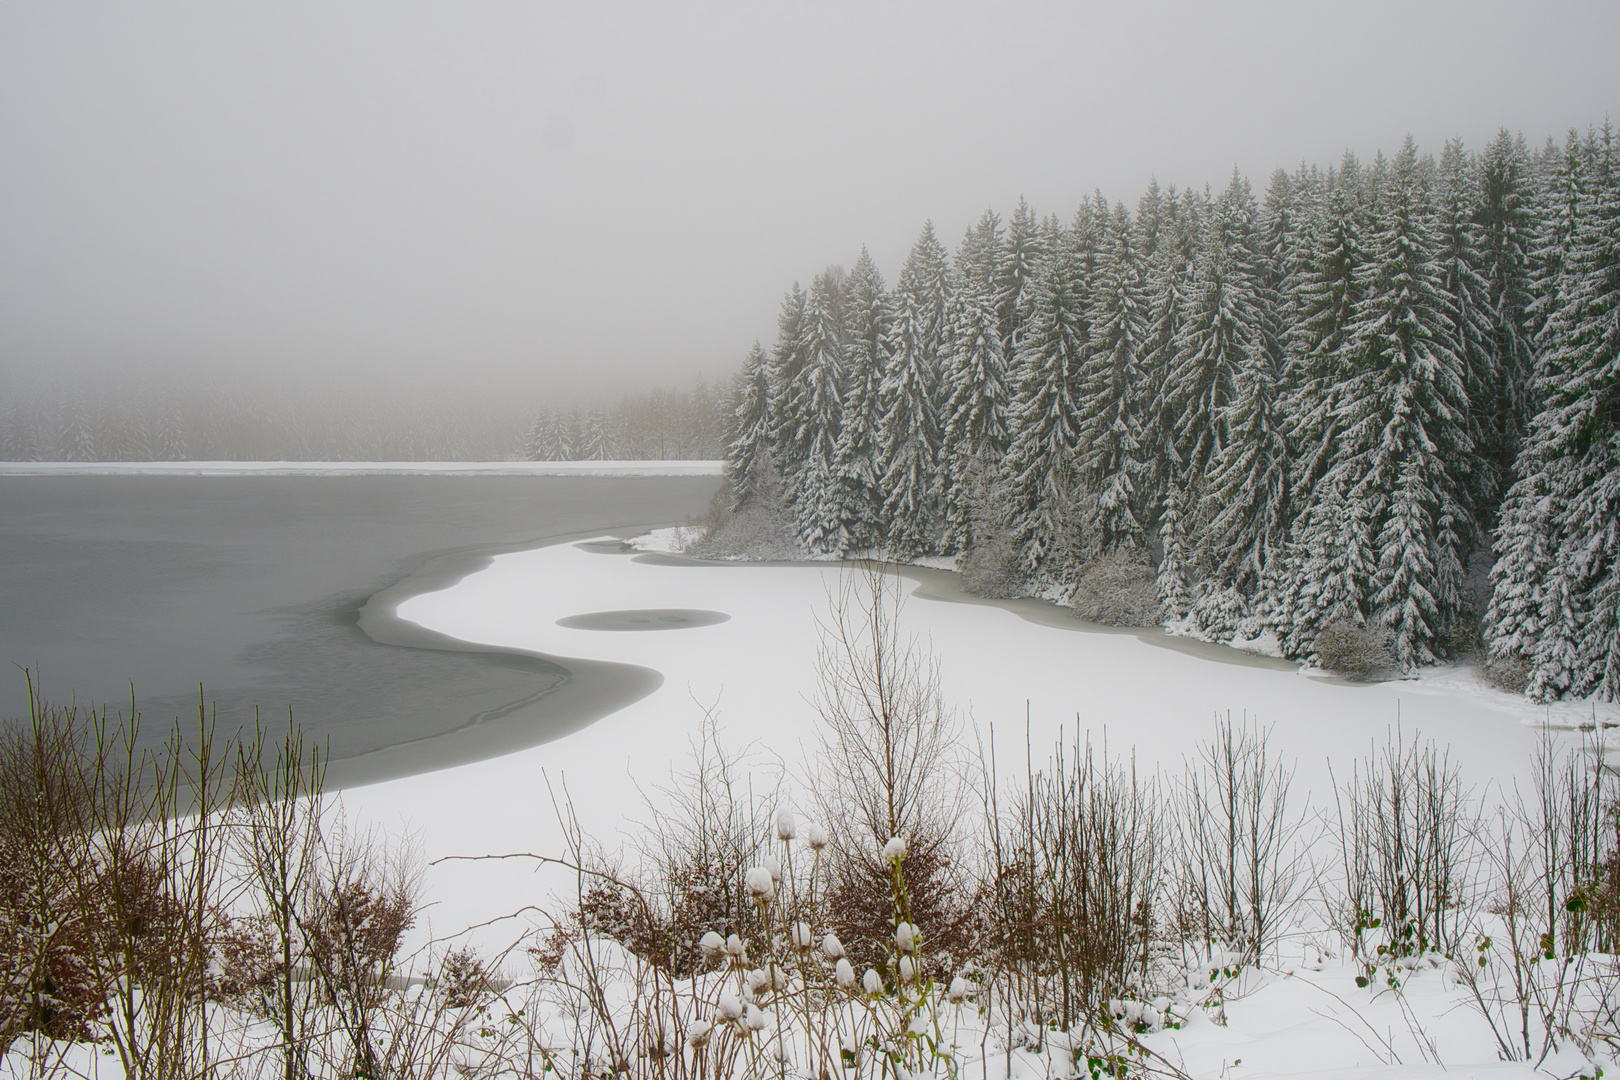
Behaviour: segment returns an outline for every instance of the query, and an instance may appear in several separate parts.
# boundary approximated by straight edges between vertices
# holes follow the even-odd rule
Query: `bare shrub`
[[[1534,761],[1529,792],[1515,790],[1513,801],[1499,808],[1495,821],[1478,829],[1481,847],[1489,853],[1492,873],[1489,903],[1475,914],[1473,949],[1456,968],[1478,1011],[1488,1020],[1502,1058],[1539,1063],[1567,1043],[1589,1057],[1620,1050],[1620,962],[1614,954],[1620,949],[1620,814],[1613,777],[1591,746],[1560,755],[1545,731]]]
[[[54,1039],[86,1039],[105,1007],[89,965],[90,922],[75,903],[76,870],[63,862],[63,832],[86,817],[85,797],[78,765],[86,732],[75,710],[58,708],[33,700],[29,725],[8,725],[0,736],[0,1046],[28,1032]]]
[[[1338,925],[1361,972],[1357,981],[1364,986],[1379,978],[1396,988],[1414,966],[1442,955],[1456,955],[1463,938],[1466,912],[1478,878],[1481,854],[1476,844],[1478,814],[1470,793],[1463,789],[1459,772],[1447,753],[1414,738],[1408,745],[1397,731],[1374,758],[1358,762],[1347,784],[1336,783],[1336,828],[1342,875],[1335,907]]]
[[[1317,636],[1313,645],[1315,662],[1324,670],[1343,677],[1357,680],[1366,679],[1394,665],[1396,660],[1390,635],[1384,628],[1338,618],[1324,626]]]
[[[1152,566],[1135,552],[1118,551],[1099,556],[1082,565],[1077,572],[1078,578],[1070,598],[1070,607],[1083,620],[1109,626],[1142,627],[1159,625],[1164,609],[1158,597],[1157,576]]]
[[[907,840],[905,904],[928,919],[937,953],[961,955],[966,949],[970,920],[954,844],[962,796],[960,763],[955,748],[961,722],[941,697],[937,662],[899,629],[900,578],[870,563],[859,571],[842,576],[829,620],[821,625],[815,702],[825,728],[817,777],[813,787],[831,834],[828,899],[835,928],[850,941],[884,941],[901,915],[884,899],[891,871],[887,860],[874,857],[891,837]]]
[[[999,532],[976,540],[962,552],[958,560],[961,587],[970,594],[993,599],[1011,599],[1023,594],[1023,581],[1019,566],[1017,549],[1009,535]]]
[[[1209,960],[1217,950],[1258,967],[1300,898],[1304,879],[1303,811],[1289,802],[1294,768],[1271,758],[1270,732],[1247,720],[1236,726],[1229,715],[1218,719],[1214,738],[1197,746],[1194,757],[1185,763],[1178,787],[1174,822],[1177,919],[1182,936],[1201,944]]]
[[[963,589],[971,594],[994,599],[1010,599],[1023,594],[1024,578],[1018,549],[1009,526],[1011,514],[1010,499],[996,463],[980,455],[968,463],[962,483],[961,510],[966,519],[960,528],[961,553],[957,560]]]
[[[990,945],[1006,1023],[1026,1022],[1039,1028],[1078,1029],[1100,1040],[1116,1026],[1106,1006],[1114,998],[1139,998],[1150,993],[1152,959],[1167,862],[1157,783],[1140,779],[1131,765],[1096,754],[1089,742],[1069,749],[1057,745],[1048,772],[1029,773],[1006,821],[995,807],[996,795],[990,797],[993,867],[988,889],[995,914]]]
[[[1483,680],[1488,684],[1508,693],[1521,694],[1525,692],[1534,669],[1534,662],[1515,650],[1492,654],[1478,669]]]
[[[688,553],[699,557],[746,561],[790,561],[802,558],[804,553],[797,541],[791,517],[780,503],[759,496],[729,514],[720,524],[692,543],[687,549]]]
[[[400,946],[417,915],[419,877],[408,849],[386,847],[379,837],[369,834],[353,835],[340,828],[322,836],[302,907],[295,915],[305,957],[345,1044],[343,1067],[347,1073],[380,1076],[391,1052],[383,1030],[384,1008],[398,971]]]
[[[798,540],[792,514],[786,503],[781,477],[773,461],[767,456],[757,467],[755,489],[740,498],[726,484],[711,502],[701,535],[687,546],[687,553],[698,557],[745,561],[792,561],[805,557]]]

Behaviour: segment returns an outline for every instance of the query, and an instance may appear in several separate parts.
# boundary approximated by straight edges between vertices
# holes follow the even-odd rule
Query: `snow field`
[[[633,844],[657,816],[658,786],[683,765],[706,709],[717,712],[726,744],[749,748],[757,791],[782,780],[784,806],[805,783],[803,763],[819,744],[818,719],[811,702],[818,631],[845,570],[828,563],[791,566],[673,564],[560,545],[500,556],[487,570],[401,605],[400,616],[458,638],[543,652],[651,666],[666,677],[654,694],[572,736],[507,757],[342,792],[349,813],[415,836],[429,868],[425,885],[431,933],[482,925],[474,939],[487,951],[512,943],[532,924],[498,917],[569,892],[572,882],[522,861],[431,863],[442,856],[516,852],[560,855],[565,845],[552,800],[568,800],[584,834],[611,852]],[[1039,626],[997,606],[911,597],[900,609],[901,627],[925,642],[939,662],[945,698],[962,709],[968,738],[994,753],[1003,778],[1022,775],[1027,745],[1040,769],[1056,739],[1089,738],[1113,755],[1134,755],[1139,770],[1179,771],[1185,753],[1212,734],[1216,714],[1246,715],[1271,728],[1273,753],[1297,761],[1294,799],[1314,791],[1316,811],[1326,810],[1330,770],[1342,777],[1396,728],[1447,747],[1469,786],[1509,785],[1525,776],[1548,711],[1481,685],[1466,669],[1437,669],[1422,679],[1355,686],[1233,657],[1229,664],[1155,645],[1132,633]],[[1496,1059],[1487,1030],[1437,968],[1411,978],[1404,998],[1358,990],[1333,934],[1286,940],[1283,971],[1245,975],[1244,993],[1226,1006],[1227,1027],[1188,1009],[1185,1029],[1146,1037],[1152,1046],[1197,1076],[1268,1076],[1344,1067],[1398,1067],[1401,1075],[1458,1075],[1457,1065]],[[619,633],[565,629],[556,620],[589,612],[668,607],[713,609],[731,616],[725,623],[661,633]],[[1008,1074],[1004,1056],[989,1055],[974,1069],[987,1078],[1047,1075],[1055,1057],[1019,1050]],[[673,550],[681,538],[670,530],[635,542],[643,550]],[[1481,1065],[1480,1076],[1524,1075],[1524,1066]],[[1572,727],[1587,704],[1551,718]]]

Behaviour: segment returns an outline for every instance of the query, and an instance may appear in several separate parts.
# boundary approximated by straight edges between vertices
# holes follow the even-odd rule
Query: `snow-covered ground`
[[[847,569],[827,564],[784,566],[686,564],[656,554],[637,558],[583,545],[565,544],[499,556],[487,570],[401,605],[400,616],[464,640],[654,667],[667,677],[654,694],[574,735],[512,756],[343,792],[349,814],[415,836],[428,863],[444,855],[562,851],[552,794],[570,799],[584,832],[612,848],[634,839],[654,811],[644,801],[684,762],[706,709],[718,712],[727,743],[751,748],[763,784],[785,775],[784,798],[791,802],[819,736],[812,701],[818,632]],[[1274,750],[1298,761],[1297,790],[1327,795],[1330,765],[1341,777],[1396,727],[1446,746],[1472,785],[1510,784],[1525,773],[1546,720],[1564,732],[1584,719],[1620,720],[1587,704],[1554,712],[1484,686],[1465,668],[1439,669],[1417,679],[1370,685],[1347,684],[1225,650],[1179,651],[1150,635],[1043,624],[993,605],[911,597],[901,609],[901,626],[925,641],[940,663],[944,694],[962,710],[969,736],[994,747],[1003,772],[1022,772],[1027,744],[1042,763],[1055,739],[1083,731],[1113,754],[1134,754],[1139,767],[1175,769],[1218,714],[1247,715],[1272,728]],[[1404,1066],[1400,1075],[1525,1075],[1526,1066],[1499,1066],[1487,1031],[1439,969],[1413,977],[1404,1000],[1354,988],[1352,969],[1329,955],[1337,943],[1318,936],[1286,945],[1283,970],[1259,978],[1220,1027],[1198,1018],[1181,1032],[1154,1037],[1159,1048],[1194,1076],[1264,1076],[1368,1066]],[[433,931],[443,933],[545,901],[552,884],[523,863],[453,863],[430,868],[426,883]],[[730,616],[707,625],[642,634],[570,628],[558,622],[591,612],[700,609]],[[671,529],[634,542],[643,552],[671,551],[681,538]],[[527,923],[516,920],[483,931],[485,947],[520,936]],[[1561,1076],[1580,1066],[1559,1060]]]
[[[723,476],[723,462],[707,460],[659,461],[510,461],[482,462],[438,461],[410,462],[228,461],[0,462],[0,475],[22,476],[101,475],[151,476],[156,475],[199,476],[283,475],[299,476],[398,475],[486,476],[491,475],[534,476]]]
[[[399,616],[466,641],[513,646],[562,658],[581,657],[651,666],[666,676],[657,692],[573,735],[508,757],[346,791],[347,807],[376,822],[416,832],[428,860],[450,853],[557,850],[560,839],[546,783],[568,790],[585,831],[612,847],[634,835],[646,812],[641,797],[684,761],[706,708],[718,712],[728,744],[752,747],[760,765],[779,765],[792,777],[819,740],[813,695],[819,623],[825,622],[843,570],[835,564],[788,566],[677,564],[564,544],[498,556],[490,567],[447,589],[402,603]],[[901,611],[902,627],[922,637],[939,660],[944,693],[962,712],[971,738],[994,743],[1002,770],[1022,772],[1027,738],[1040,765],[1061,731],[1070,739],[1078,726],[1114,754],[1134,754],[1140,767],[1178,769],[1184,752],[1210,735],[1216,714],[1246,715],[1273,729],[1273,745],[1285,758],[1297,758],[1299,790],[1327,791],[1329,762],[1341,774],[1396,727],[1448,746],[1471,783],[1509,782],[1524,773],[1548,710],[1481,685],[1467,668],[1440,669],[1421,679],[1369,685],[1346,684],[1212,647],[1195,656],[1131,633],[1040,625],[993,605],[910,598]],[[463,866],[429,875],[437,927],[469,925],[539,898],[527,869]],[[643,633],[569,629],[557,621],[596,611],[699,608],[730,616],[710,625]],[[1592,712],[1583,706],[1556,719],[1569,723]]]

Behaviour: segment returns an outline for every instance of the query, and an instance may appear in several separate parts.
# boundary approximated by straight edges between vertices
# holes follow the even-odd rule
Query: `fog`
[[[1539,141],[1603,119],[1620,101],[1620,6],[1602,3],[1262,4],[734,4],[74,4],[0,3],[0,364],[16,372],[193,372],[315,385],[336,379],[587,394],[730,373],[754,338],[770,339],[782,289],[868,247],[891,281],[925,218],[949,244],[988,206],[1007,212],[1021,196],[1064,217],[1093,189],[1132,203],[1147,183],[1221,184],[1235,164],[1259,183],[1276,167],[1395,149],[1408,132],[1430,151],[1454,135],[1477,149],[1502,125]]]

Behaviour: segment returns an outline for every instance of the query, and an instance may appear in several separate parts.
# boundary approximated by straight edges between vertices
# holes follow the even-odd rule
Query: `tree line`
[[[834,266],[786,293],[773,349],[752,348],[739,381],[728,468],[737,504],[778,498],[805,550],[837,555],[878,547],[901,559],[938,554],[1000,559],[1023,592],[1063,597],[1101,560],[1136,562],[1151,575],[1166,618],[1215,641],[1274,633],[1285,655],[1309,659],[1324,628],[1345,623],[1377,629],[1408,670],[1470,649],[1482,632],[1493,654],[1525,664],[1534,696],[1617,695],[1620,682],[1620,149],[1608,125],[1534,150],[1504,130],[1480,153],[1450,140],[1435,159],[1407,140],[1394,156],[1275,171],[1260,196],[1237,169],[1221,191],[1149,187],[1133,210],[1095,194],[1066,223],[1020,203],[1008,219],[988,211],[950,253],[926,224],[891,289],[865,249],[848,272]]]
[[[0,394],[0,460],[7,461],[460,461],[719,458],[725,445],[728,414],[723,391],[699,378],[691,389],[656,389],[624,395],[610,405],[551,404],[538,410],[509,402],[439,399],[398,392],[336,394],[284,388],[261,389],[179,379],[135,386],[67,380],[11,383]]]

